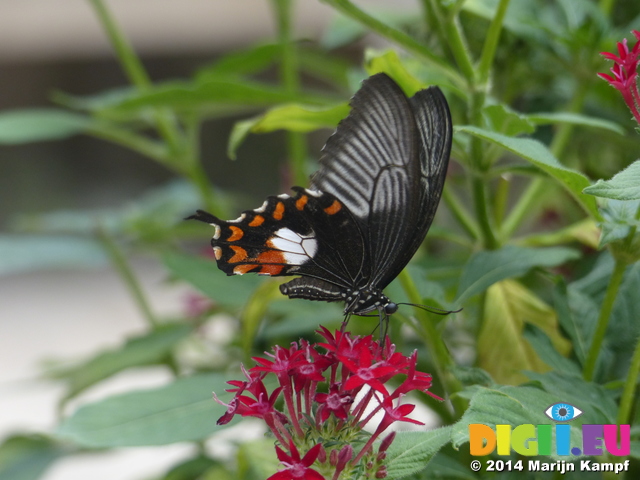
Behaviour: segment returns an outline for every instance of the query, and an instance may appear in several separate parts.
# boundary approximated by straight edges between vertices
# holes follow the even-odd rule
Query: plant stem
[[[131,83],[139,89],[144,91],[153,85],[140,60],[127,40],[118,27],[113,17],[108,10],[102,0],[90,0],[96,12],[98,18],[106,32],[118,59],[124,71]],[[169,146],[171,150],[176,152],[180,150],[180,134],[170,115],[166,111],[156,110],[154,114],[158,130]]]
[[[609,16],[615,2],[615,0],[600,0],[599,5],[599,7],[601,11],[604,15],[608,17]]]
[[[442,197],[447,206],[463,228],[473,239],[480,239],[480,232],[477,224],[467,211],[462,203],[453,192],[451,188],[443,188]]]
[[[486,193],[486,181],[476,173],[474,173],[471,179],[473,196],[476,213],[479,223],[482,239],[483,247],[489,249],[496,249],[499,245],[498,241],[495,236],[491,222],[490,216],[487,208],[489,202]]]
[[[149,326],[155,328],[159,323],[155,317],[147,300],[142,288],[135,275],[125,255],[115,241],[105,229],[99,227],[98,232],[98,237],[111,260],[112,264],[128,288],[135,302]]]
[[[516,204],[511,210],[501,228],[500,236],[503,240],[510,238],[523,221],[526,215],[530,213],[536,201],[538,201],[546,182],[546,178],[542,177],[537,177],[532,180],[523,194],[521,195]],[[557,132],[550,146],[550,150],[556,158],[561,157],[570,140],[575,125],[567,124],[561,124],[558,128]],[[580,82],[578,88],[566,110],[570,112],[576,113],[582,110],[589,87],[589,82]]]
[[[622,281],[624,272],[626,267],[626,263],[620,259],[616,259],[615,265],[609,282],[601,308],[596,327],[584,367],[583,376],[585,380],[592,381],[594,376],[598,356],[606,331],[617,294]]]
[[[441,21],[441,27],[445,37],[445,42],[442,44],[447,44],[453,55],[458,66],[469,84],[474,83],[475,77],[475,71],[466,40],[462,31],[457,12],[453,10],[455,6],[449,9],[445,15],[442,11],[439,2],[433,0],[431,4],[433,10]]]
[[[634,399],[636,398],[635,393],[638,377],[640,373],[640,338],[638,338],[634,352],[631,361],[624,387],[620,403],[617,419],[617,425],[630,424],[630,415]]]
[[[292,37],[292,0],[272,0],[276,16],[278,28],[278,39],[282,52],[282,60],[280,74],[282,83],[287,93],[292,95],[300,91],[299,62],[297,48]],[[304,133],[286,131],[289,160],[293,174],[293,180],[296,185],[306,185],[308,181],[306,169],[307,150]]]
[[[465,87],[466,81],[455,70],[450,67],[446,61],[432,52],[422,44],[405,33],[390,26],[365,13],[351,2],[347,0],[321,0],[337,10],[367,27],[370,30],[384,37],[408,51],[420,57],[425,60],[453,82],[457,87]]]
[[[478,81],[481,85],[486,83],[489,79],[490,73],[502,28],[507,9],[509,5],[510,0],[500,0],[495,14],[492,20],[484,43],[477,74]]]
[[[451,397],[456,393],[462,390],[462,386],[453,374],[451,370],[455,363],[439,332],[437,330],[432,320],[425,311],[421,310],[416,312],[425,331],[424,340],[428,347],[437,374],[445,389],[447,395]],[[412,303],[419,304],[422,302],[422,298],[417,289],[413,280],[406,270],[403,270],[398,277],[404,290]],[[465,401],[459,397],[450,398],[454,408],[459,415],[463,413],[466,407]]]

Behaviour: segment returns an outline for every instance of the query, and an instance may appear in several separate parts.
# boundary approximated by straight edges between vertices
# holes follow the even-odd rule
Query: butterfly
[[[218,267],[228,275],[241,275],[249,272],[273,276],[300,276],[280,286],[280,292],[289,297],[331,302],[344,301],[344,315],[363,315],[377,310],[381,318],[396,312],[398,308],[382,291],[404,268],[424,239],[434,217],[444,184],[451,147],[452,125],[447,101],[438,87],[432,87],[419,91],[409,99],[391,78],[381,73],[366,79],[350,101],[350,113],[339,125],[322,150],[319,170],[312,176],[309,188],[293,187],[294,195],[269,196],[260,208],[245,211],[235,220],[225,221],[201,210],[190,217],[210,224],[215,228],[212,244]]]

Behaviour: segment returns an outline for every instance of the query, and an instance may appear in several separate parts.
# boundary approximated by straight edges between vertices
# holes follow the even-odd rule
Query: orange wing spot
[[[248,225],[251,227],[256,227],[261,225],[263,224],[265,219],[260,215],[256,215],[253,219]]]
[[[341,203],[337,200],[333,200],[335,201],[328,207],[324,209],[324,212],[328,214],[329,215],[333,215],[340,211],[342,207]]]
[[[247,259],[248,255],[245,249],[241,247],[232,245],[229,247],[234,251],[234,255],[228,260],[228,263],[237,263],[241,262],[246,259]]]
[[[284,267],[283,265],[264,265],[258,273],[260,274],[267,275],[277,275],[281,273]]]
[[[306,205],[308,201],[308,197],[305,195],[303,195],[297,200],[295,204],[296,208],[300,211],[302,211]]]
[[[256,259],[257,263],[268,264],[286,264],[285,258],[282,252],[277,250],[266,250],[258,255]]]
[[[229,226],[229,227],[232,232],[232,233],[227,239],[227,241],[232,242],[236,241],[242,238],[244,233],[243,230],[235,226]]]
[[[232,273],[241,275],[249,272],[259,266],[255,264],[243,264],[235,267],[234,268]]]
[[[278,202],[274,211],[272,215],[275,220],[281,220],[283,217],[285,207],[283,203],[282,202]]]

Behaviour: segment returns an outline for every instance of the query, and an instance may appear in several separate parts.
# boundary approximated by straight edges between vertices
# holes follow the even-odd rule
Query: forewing
[[[333,194],[345,204],[359,221],[366,239],[367,252],[372,264],[371,276],[366,282],[382,289],[403,268],[413,253],[407,255],[406,247],[413,244],[416,227],[419,223],[422,174],[419,158],[419,139],[413,111],[408,99],[394,81],[384,74],[377,74],[364,81],[362,87],[352,98],[350,115],[340,123],[335,134],[331,136],[323,150],[319,170],[312,179],[312,187]]]

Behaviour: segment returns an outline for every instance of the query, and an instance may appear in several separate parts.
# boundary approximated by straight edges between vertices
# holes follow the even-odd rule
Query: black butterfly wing
[[[348,117],[342,121],[323,149],[319,171],[312,177],[312,188],[333,194],[343,202],[360,223],[365,239],[367,262],[371,264],[371,274],[366,283],[381,289],[397,276],[411,258],[422,241],[431,223],[440,195],[447,167],[451,138],[451,124],[445,98],[437,88],[424,89],[409,101],[394,81],[384,74],[378,74],[367,79],[351,101],[352,108]]]
[[[439,88],[431,87],[420,91],[410,98],[410,102],[416,122],[419,136],[420,192],[417,221],[412,240],[403,250],[404,255],[399,258],[395,269],[391,269],[381,280],[381,284],[385,286],[395,278],[409,261],[424,239],[435,215],[443,189],[450,156],[453,128],[448,105],[446,99]]]
[[[306,283],[296,279],[281,287],[282,292],[292,297],[331,301],[343,299],[342,293],[357,280],[364,265],[364,241],[356,220],[340,201],[330,194],[294,187],[296,195],[292,197],[286,194],[268,197],[260,208],[243,212],[237,220],[225,221],[203,211],[189,217],[214,225],[215,232],[212,243],[218,267],[230,276],[249,272],[273,276],[304,275]]]

